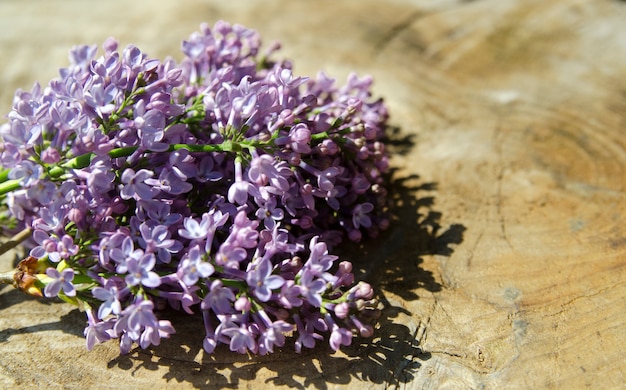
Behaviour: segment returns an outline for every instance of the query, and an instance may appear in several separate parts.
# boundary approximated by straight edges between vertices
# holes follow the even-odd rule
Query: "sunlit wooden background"
[[[615,0],[544,0],[242,1],[87,1],[69,0],[19,1],[0,0],[0,112],[8,113],[15,88],[29,89],[36,80],[46,84],[67,61],[67,50],[74,44],[100,43],[110,35],[119,38],[122,47],[132,42],[154,57],[179,56],[179,44],[202,23],[223,19],[259,30],[267,44],[279,40],[283,45],[282,55],[293,60],[296,74],[314,76],[320,69],[342,81],[350,71],[375,76],[375,93],[385,99],[391,111],[390,147],[395,171],[393,189],[397,220],[379,240],[345,248],[342,254],[357,264],[363,278],[373,281],[386,310],[374,340],[355,340],[354,346],[334,355],[324,346],[298,356],[288,348],[265,359],[232,354],[223,349],[209,356],[201,351],[202,320],[176,320],[178,334],[158,347],[119,358],[113,342],[86,352],[83,339],[84,315],[68,305],[30,299],[6,286],[0,290],[0,387],[91,388],[235,388],[239,387],[384,388],[391,386],[414,388],[618,388],[624,386],[626,335],[626,192],[626,2]],[[14,259],[8,255],[0,260],[0,268],[10,268]]]

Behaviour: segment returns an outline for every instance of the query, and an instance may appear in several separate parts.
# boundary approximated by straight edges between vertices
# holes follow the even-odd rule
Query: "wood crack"
[[[468,270],[471,266],[472,261],[474,257],[475,252],[479,244],[483,237],[484,233],[485,232],[481,232],[478,236],[474,244],[471,249],[468,257],[466,263]]]
[[[429,353],[434,354],[439,354],[461,359],[465,359],[469,356],[466,354],[445,349],[443,350],[433,350],[429,351]]]
[[[593,298],[594,297],[605,294],[605,292],[614,289],[623,284],[623,282],[619,282],[611,285],[602,289],[596,291],[590,294],[583,295],[577,296],[572,298],[566,302],[560,305],[562,310],[552,315],[556,315],[567,312],[567,307],[572,305],[576,302],[585,299]]]
[[[405,20],[401,21],[397,24],[392,26],[388,33],[383,35],[383,37],[379,40],[375,46],[375,52],[377,56],[386,49],[387,46],[406,30],[412,26],[415,22],[426,14],[419,10],[411,13]]]
[[[514,249],[508,237],[506,226],[506,222],[502,208],[502,185],[505,169],[503,166],[503,155],[501,143],[502,143],[502,132],[499,123],[494,130],[493,141],[494,149],[497,156],[497,164],[500,168],[496,178],[496,212],[499,220],[500,230],[503,238],[511,250]]]

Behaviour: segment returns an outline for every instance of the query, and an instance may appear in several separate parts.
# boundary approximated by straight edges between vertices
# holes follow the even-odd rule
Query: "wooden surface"
[[[124,44],[132,42],[155,57],[178,56],[179,42],[205,21],[212,23],[221,18],[259,30],[267,43],[280,39],[283,55],[293,59],[298,75],[313,75],[321,69],[342,80],[349,71],[374,75],[376,93],[385,97],[392,114],[397,220],[382,238],[361,248],[345,248],[345,256],[358,263],[366,278],[374,282],[386,307],[377,337],[332,355],[325,346],[299,356],[287,349],[268,358],[238,356],[221,349],[211,356],[200,351],[201,320],[176,320],[177,335],[156,348],[119,357],[114,342],[86,352],[82,335],[85,315],[66,305],[29,299],[5,286],[0,292],[0,388],[39,386],[49,388],[207,388],[268,387],[354,388],[619,388],[625,386],[626,312],[626,169],[626,2],[614,0],[462,0],[329,1],[133,1],[84,2],[75,0],[5,1],[0,1],[0,112],[8,112],[14,88],[29,88],[35,80],[47,82],[66,61],[67,48],[78,43],[99,43],[112,34]],[[3,258],[1,268],[10,268],[12,258]]]

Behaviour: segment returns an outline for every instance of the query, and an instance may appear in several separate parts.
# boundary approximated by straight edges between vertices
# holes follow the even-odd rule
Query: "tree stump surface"
[[[375,77],[375,93],[385,99],[391,112],[390,149],[395,170],[393,188],[397,219],[380,238],[341,250],[361,270],[359,277],[373,282],[386,309],[373,340],[355,339],[353,345],[334,355],[325,344],[298,356],[289,345],[269,357],[238,356],[223,348],[210,355],[202,353],[202,319],[183,317],[173,322],[178,333],[160,346],[119,356],[115,341],[86,352],[83,336],[85,315],[67,304],[31,299],[7,286],[0,289],[0,388],[321,388],[620,388],[625,382],[626,258],[626,171],[626,2],[614,0],[523,0],[267,1],[122,1],[92,2],[50,0],[42,1],[0,1],[0,112],[8,113],[15,88],[30,89],[34,81],[46,84],[66,62],[71,45],[101,43],[110,35],[120,39],[120,48],[132,42],[154,58],[180,57],[179,44],[203,22],[211,24],[221,19],[259,30],[266,45],[278,39],[284,46],[278,55],[293,59],[296,74],[315,76],[320,69],[342,82],[350,71]],[[12,269],[14,258],[7,255],[0,260],[0,270]]]

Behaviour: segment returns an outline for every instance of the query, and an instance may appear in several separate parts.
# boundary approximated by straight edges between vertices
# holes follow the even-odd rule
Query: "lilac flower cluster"
[[[167,305],[190,314],[201,311],[205,325],[204,349],[211,353],[218,343],[229,344],[231,351],[265,354],[284,345],[286,337],[294,337],[297,352],[327,338],[334,351],[350,343],[353,335],[371,336],[378,311],[370,284],[354,281],[351,264],[328,252],[345,237],[358,242],[364,234],[373,237],[389,224],[384,176],[389,167],[383,139],[387,112],[381,101],[370,98],[371,79],[350,76],[346,86],[338,87],[324,73],[313,79],[294,76],[289,62],[272,62],[269,57],[278,47],[261,54],[259,34],[242,27],[219,21],[212,29],[205,25],[182,44],[183,61],[150,59],[134,45],[118,51],[116,40],[107,40],[99,57],[96,46],[74,47],[70,53],[70,66],[44,88],[37,85],[29,92],[17,91],[7,123],[0,127],[2,138],[0,184],[1,203],[20,227],[32,229],[30,254],[46,271],[35,276],[46,297],[58,297],[86,308],[88,322],[85,332],[88,348],[110,339],[119,339],[122,354],[128,352],[135,343],[144,349],[175,332],[171,323],[156,316]]]

